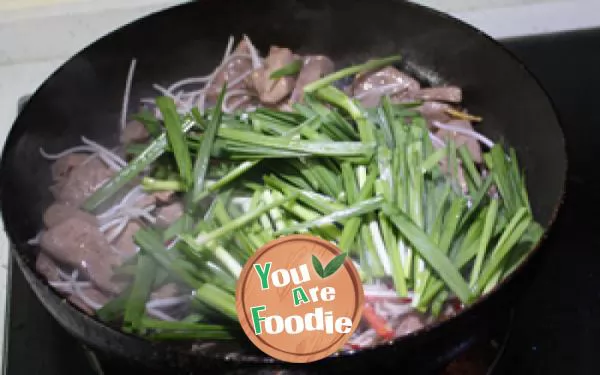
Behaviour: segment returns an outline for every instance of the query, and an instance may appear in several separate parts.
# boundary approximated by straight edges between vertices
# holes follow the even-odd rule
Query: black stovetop
[[[545,255],[532,284],[515,310],[513,328],[504,349],[498,351],[499,357],[491,374],[600,374],[600,260],[600,217],[594,209],[600,206],[600,170],[595,163],[600,159],[600,29],[509,40],[503,41],[539,79],[553,100],[559,113],[568,145],[569,165],[567,192],[564,206],[544,249]],[[17,267],[12,267],[9,282],[9,325],[7,329],[5,361],[5,373],[10,375],[59,374],[95,374],[85,350],[70,337],[50,316],[35,298]],[[106,375],[114,373],[105,369]]]

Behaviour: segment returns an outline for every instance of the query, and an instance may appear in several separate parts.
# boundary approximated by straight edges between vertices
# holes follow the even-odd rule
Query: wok
[[[534,216],[547,228],[552,224],[562,199],[566,170],[565,143],[555,112],[544,91],[521,63],[497,43],[480,32],[450,17],[423,7],[399,1],[311,0],[206,0],[176,7],[144,18],[107,35],[73,57],[44,82],[18,117],[7,140],[0,171],[1,207],[7,233],[13,245],[13,254],[31,287],[47,309],[74,336],[103,355],[146,366],[150,369],[170,369],[174,372],[231,373],[281,369],[293,372],[359,372],[387,369],[425,372],[445,362],[504,321],[511,306],[526,285],[534,266],[531,257],[510,277],[485,298],[453,318],[397,340],[391,344],[302,366],[275,363],[244,344],[229,343],[212,346],[151,342],[123,333],[84,314],[53,291],[33,267],[37,249],[26,243],[40,229],[43,209],[51,202],[49,163],[40,156],[38,149],[61,150],[79,143],[81,134],[107,145],[117,144],[119,115],[127,70],[132,58],[138,59],[129,111],[136,111],[139,98],[157,95],[150,86],[154,83],[166,85],[181,78],[206,74],[218,64],[229,35],[248,34],[263,53],[272,44],[286,46],[299,53],[322,53],[331,57],[338,67],[400,52],[404,57],[403,68],[428,85],[450,83],[464,88],[465,105],[472,111],[485,117],[479,130],[493,139],[505,141],[516,149],[526,173]],[[539,244],[533,254],[541,251]]]

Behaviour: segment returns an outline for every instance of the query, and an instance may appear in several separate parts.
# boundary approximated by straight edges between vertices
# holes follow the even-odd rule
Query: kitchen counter
[[[110,31],[137,18],[184,1],[178,0],[133,0],[125,2],[116,0],[93,1],[89,0],[0,0],[0,149],[16,115],[18,98],[35,90],[43,80],[72,55],[96,39]],[[490,0],[486,1],[464,0],[422,0],[417,2],[443,10],[474,25],[496,38],[506,38],[551,32],[600,26],[600,2],[585,0],[568,1],[550,0]],[[0,321],[4,321],[8,256],[9,250],[8,242],[2,230],[0,234]],[[0,323],[0,335],[4,328]]]

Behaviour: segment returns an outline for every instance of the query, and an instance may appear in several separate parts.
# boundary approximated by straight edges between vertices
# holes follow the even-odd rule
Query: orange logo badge
[[[319,238],[305,235],[293,235],[280,238],[265,245],[250,258],[242,271],[236,290],[236,306],[241,325],[245,333],[258,348],[272,357],[286,362],[306,363],[324,358],[338,351],[350,337],[359,324],[364,300],[362,285],[358,274],[351,261],[332,244]]]

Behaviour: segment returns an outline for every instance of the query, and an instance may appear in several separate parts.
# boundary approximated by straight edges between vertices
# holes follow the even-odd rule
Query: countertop
[[[135,19],[175,4],[185,2],[180,0],[133,0],[125,2],[116,0],[0,0],[0,149],[16,115],[18,98],[35,90],[45,78],[77,51],[108,32]],[[585,0],[564,1],[556,0],[422,0],[417,2],[445,11],[476,26],[496,39],[600,26],[600,2]],[[6,285],[9,245],[2,229],[0,235],[0,321],[4,321],[6,298]],[[0,323],[0,336],[5,328]],[[3,350],[0,343],[0,355]]]

